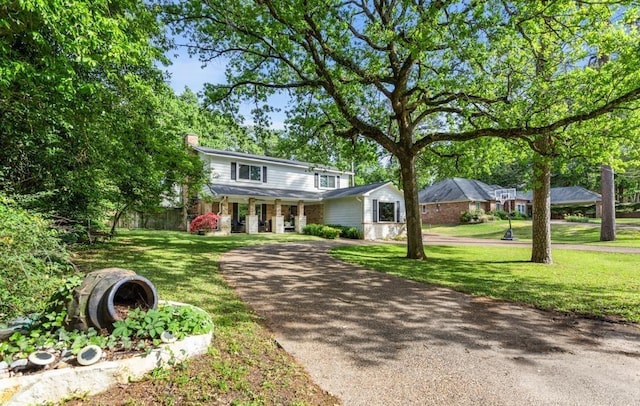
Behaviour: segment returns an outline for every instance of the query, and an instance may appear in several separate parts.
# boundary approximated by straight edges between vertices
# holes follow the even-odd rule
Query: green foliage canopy
[[[0,323],[9,320],[14,317],[42,311],[45,307],[49,297],[61,282],[66,274],[73,270],[69,255],[52,228],[50,222],[37,215],[31,214],[18,206],[10,199],[0,192],[0,262]]]
[[[186,0],[179,3],[166,2],[167,15],[180,33],[187,32],[203,60],[227,57],[227,84],[207,87],[210,100],[250,98],[265,103],[268,93],[288,88],[295,99],[291,113],[349,139],[362,136],[374,141],[398,159],[407,208],[408,257],[423,258],[417,194],[415,158],[425,147],[440,141],[466,141],[486,136],[521,140],[545,155],[551,142],[541,143],[539,136],[553,137],[573,125],[608,113],[640,97],[640,36],[632,22],[638,20],[638,4],[634,1],[464,1],[351,1],[327,0],[312,2],[301,0],[212,1]],[[589,66],[589,59],[610,56],[597,70]]]
[[[175,133],[176,127],[166,124],[174,96],[163,81],[162,73],[156,66],[156,61],[163,61],[164,39],[152,8],[139,0],[97,1],[22,0],[3,3],[0,7],[0,99],[0,147],[0,189],[9,194],[34,196],[30,204],[38,210],[81,221],[103,217],[106,211],[157,204],[164,194],[170,193],[172,184],[187,177],[196,180],[201,169],[182,144],[182,134]]]

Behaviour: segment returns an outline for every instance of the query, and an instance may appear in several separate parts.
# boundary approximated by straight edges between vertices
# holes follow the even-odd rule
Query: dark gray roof
[[[361,196],[386,185],[391,182],[380,182],[378,183],[324,191],[313,192],[307,191],[300,191],[285,189],[279,189],[245,186],[221,185],[215,185],[208,188],[211,193],[217,196],[248,196],[262,198],[301,200],[314,200],[318,201],[326,199],[332,199],[356,196]]]
[[[449,202],[464,201],[483,201],[496,200],[492,192],[503,187],[494,185],[488,185],[483,182],[471,179],[457,178],[450,178],[434,184],[424,189],[419,192],[419,203]]]
[[[324,193],[324,198],[327,199],[343,198],[345,197],[360,196],[375,190],[391,182],[379,182],[379,183],[357,186],[332,190]]]
[[[601,195],[578,186],[572,186],[570,187],[558,187],[550,189],[551,204],[557,205],[560,204],[569,204],[592,203],[596,201],[601,201],[602,199]],[[528,200],[532,201],[532,192],[529,191],[524,194]]]
[[[279,189],[256,187],[242,186],[215,185],[208,188],[214,195],[223,196],[244,196],[259,197],[279,199],[306,200],[315,200],[320,201],[323,197],[323,192],[316,192],[300,191],[285,189]]]
[[[290,160],[266,156],[230,151],[221,150],[200,146],[192,146],[192,148],[205,154],[209,154],[232,157],[233,158],[240,158],[264,161],[309,168],[315,168],[319,170],[329,170],[339,172],[352,173],[348,171],[343,171],[334,167],[324,165],[305,162],[294,160]]]

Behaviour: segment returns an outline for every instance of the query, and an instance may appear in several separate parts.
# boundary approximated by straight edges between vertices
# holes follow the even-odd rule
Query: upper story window
[[[254,181],[258,182],[262,181],[263,183],[267,182],[267,166],[262,166],[246,164],[239,164],[235,162],[231,162],[231,180],[237,180],[235,179]]]
[[[258,181],[262,181],[261,174],[262,170],[261,166],[257,166],[251,165],[239,164],[238,175],[239,179]]]
[[[340,177],[333,175],[321,174],[315,173],[315,187],[322,189],[335,189],[339,184]]]
[[[320,187],[323,188],[335,188],[336,186],[336,177],[332,175],[320,175]]]

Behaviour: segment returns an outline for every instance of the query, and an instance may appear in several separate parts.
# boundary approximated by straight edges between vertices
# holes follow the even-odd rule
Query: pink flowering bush
[[[217,229],[219,218],[218,214],[212,213],[207,213],[197,217],[191,222],[189,230],[190,233],[195,233],[202,230],[205,231],[209,231]]]

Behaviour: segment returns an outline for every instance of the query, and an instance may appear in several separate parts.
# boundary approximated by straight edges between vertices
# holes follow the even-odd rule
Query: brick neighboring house
[[[505,208],[495,198],[494,190],[505,189],[501,186],[495,185],[489,185],[481,181],[456,177],[444,180],[428,187],[419,192],[419,199],[422,224],[455,224],[460,222],[460,215],[467,211],[473,211],[481,209],[487,212],[495,210],[516,211],[526,214],[528,201],[523,195],[516,194],[516,200],[505,202]]]

